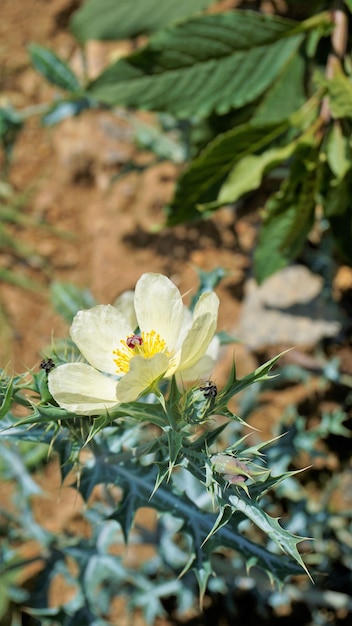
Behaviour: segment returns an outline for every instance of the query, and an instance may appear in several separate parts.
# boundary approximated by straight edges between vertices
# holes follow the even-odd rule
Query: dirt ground
[[[217,291],[221,301],[218,328],[232,334],[236,332],[246,278],[250,275],[251,256],[256,230],[256,219],[250,218],[235,221],[232,209],[222,209],[211,221],[156,231],[164,221],[163,207],[171,197],[179,167],[169,162],[158,163],[141,172],[133,172],[114,180],[132,158],[143,164],[152,162],[152,155],[138,151],[133,142],[132,128],[121,112],[88,111],[55,127],[42,128],[39,116],[30,116],[15,146],[8,180],[16,197],[25,194],[23,212],[34,221],[32,226],[12,226],[15,239],[33,248],[27,263],[5,250],[0,250],[0,267],[14,269],[42,285],[42,291],[26,290],[0,282],[1,296],[11,332],[3,335],[0,351],[0,365],[15,373],[38,367],[42,352],[52,339],[67,335],[67,326],[53,310],[47,293],[51,280],[68,281],[78,286],[90,288],[97,300],[103,303],[112,302],[121,291],[132,288],[141,274],[146,271],[160,272],[169,276],[184,293],[195,288],[197,281],[195,266],[207,271],[222,266],[229,272]],[[77,0],[2,0],[0,27],[0,107],[8,104],[23,110],[52,100],[56,93],[30,66],[26,47],[32,42],[49,46],[60,56],[69,60],[78,72],[80,67],[78,46],[67,30],[69,16],[79,4]],[[67,496],[61,491],[60,518],[53,518],[51,500],[37,499],[37,513],[51,529],[67,527],[79,520],[80,504],[67,489]],[[270,435],[271,425],[289,402],[309,400],[317,391],[307,387],[271,395],[269,415],[253,416],[256,427],[265,423]],[[91,75],[97,74],[112,55],[129,48],[128,41],[113,45],[94,42],[88,46],[88,68]],[[259,359],[245,345],[238,344],[234,350],[240,377],[255,368]],[[225,348],[214,376],[220,386],[225,380],[232,360],[234,347]],[[43,483],[55,481],[56,469],[51,466],[39,479]],[[351,288],[351,273],[345,268],[346,287],[341,277],[338,287],[347,291]],[[352,361],[349,349],[344,356],[349,371]],[[300,358],[312,357],[301,352]],[[57,588],[57,601],[62,592]],[[151,120],[151,116],[141,116],[145,120]]]

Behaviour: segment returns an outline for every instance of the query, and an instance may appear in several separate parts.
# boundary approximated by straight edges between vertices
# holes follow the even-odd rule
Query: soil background
[[[112,302],[123,290],[132,289],[142,273],[148,271],[165,273],[176,283],[182,293],[192,293],[197,285],[196,267],[207,271],[222,266],[228,273],[217,290],[220,300],[219,329],[237,335],[246,282],[251,273],[251,260],[258,224],[256,213],[236,220],[232,208],[221,209],[210,221],[183,225],[172,229],[156,228],[164,223],[163,207],[171,199],[179,167],[169,162],[153,163],[154,155],[137,148],[133,141],[133,128],[122,112],[86,111],[77,118],[69,119],[52,128],[42,128],[39,116],[30,115],[14,147],[8,181],[15,198],[22,203],[22,212],[29,220],[28,224],[10,226],[17,241],[31,249],[25,259],[4,247],[0,252],[0,267],[13,270],[40,283],[42,290],[23,289],[4,282],[0,283],[2,305],[5,315],[1,332],[0,365],[15,373],[38,368],[46,347],[55,339],[67,335],[68,327],[54,311],[49,299],[49,286],[52,281],[65,281],[90,289],[100,303]],[[52,102],[58,94],[30,65],[27,46],[33,42],[50,47],[79,73],[81,69],[80,51],[68,30],[69,17],[80,4],[78,0],[1,0],[0,39],[0,106],[12,105],[17,110]],[[60,489],[57,467],[54,463],[38,474],[37,479],[47,492],[47,498],[37,498],[34,503],[36,514],[49,529],[75,528],[75,532],[86,532],[79,514],[81,504],[70,489]],[[263,430],[263,437],[272,435],[272,425],[290,403],[317,401],[317,389],[311,385],[272,393],[264,406],[253,419],[253,424]],[[271,356],[284,346],[272,346],[255,353],[241,342],[223,349],[213,380],[220,386],[225,382],[234,354],[239,376],[247,374],[265,357]],[[88,71],[92,78],[115,56],[130,50],[130,42],[106,43],[90,42],[87,47]],[[336,277],[337,300],[349,295],[352,285],[350,268],[344,267]],[[288,358],[315,368],[314,346],[306,350],[293,351]],[[352,373],[350,346],[335,348],[343,358],[347,375]],[[141,172],[133,171],[119,178],[122,170],[131,160],[150,167]],[[66,589],[58,584],[53,591],[52,604],[60,602]],[[9,503],[11,494],[4,484],[0,497]],[[116,618],[119,624],[125,623],[120,606],[116,606]],[[152,115],[140,114],[140,120],[153,123]],[[255,208],[260,207],[260,198],[255,198]],[[144,558],[142,552],[131,559]]]

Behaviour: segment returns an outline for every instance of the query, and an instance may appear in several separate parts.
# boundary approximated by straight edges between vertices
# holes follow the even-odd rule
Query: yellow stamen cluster
[[[158,353],[164,353],[167,357],[171,356],[167,349],[166,343],[155,330],[146,333],[142,331],[141,335],[141,343],[137,342],[130,348],[127,343],[127,338],[124,340],[120,340],[121,346],[112,352],[117,357],[113,359],[117,367],[117,374],[126,374],[130,368],[130,361],[134,356],[139,355],[145,358],[150,358]]]

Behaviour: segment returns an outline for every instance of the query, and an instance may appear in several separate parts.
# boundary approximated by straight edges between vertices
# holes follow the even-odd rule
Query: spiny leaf
[[[157,476],[156,466],[148,467],[139,467],[134,463],[118,464],[108,463],[103,458],[95,460],[94,464],[83,468],[80,483],[78,487],[84,498],[88,498],[94,486],[100,483],[114,483],[123,489],[125,494],[112,517],[121,522],[125,534],[129,532],[133,517],[138,507],[145,506],[151,506],[160,512],[166,512],[183,521],[183,530],[192,538],[195,556],[193,567],[202,572],[210,558],[211,553],[221,546],[230,548],[237,551],[248,564],[254,564],[264,570],[271,579],[278,582],[283,581],[286,576],[299,573],[300,569],[297,565],[283,556],[279,556],[270,552],[264,547],[249,540],[238,531],[238,522],[245,518],[245,513],[241,513],[236,520],[233,515],[228,524],[220,528],[217,533],[211,535],[216,519],[216,515],[201,510],[184,494],[171,491],[169,487],[162,485],[153,493],[153,497],[150,501],[150,495],[153,491]],[[210,537],[204,547],[200,547],[204,540],[210,533]]]
[[[246,376],[241,379],[236,378],[235,365],[232,370],[227,384],[218,398],[218,403],[216,407],[216,412],[226,407],[229,400],[235,395],[247,387],[252,385],[256,382],[266,380],[270,378],[269,373],[274,365],[286,351],[284,351],[263,364]]]
[[[297,544],[308,538],[305,537],[296,537],[282,527],[277,518],[270,517],[261,507],[256,501],[251,499],[243,493],[240,497],[236,495],[231,495],[228,499],[235,511],[240,511],[255,524],[279,546],[286,554],[290,556],[310,575],[297,549]]]
[[[51,295],[51,300],[54,308],[68,323],[72,322],[73,318],[79,310],[89,308],[95,305],[96,301],[88,289],[82,289],[70,283],[55,281],[51,285],[50,289]]]
[[[172,472],[177,462],[182,446],[184,437],[184,433],[176,431],[170,428],[167,430],[167,434],[169,457],[168,478],[170,478]]]
[[[0,414],[0,421],[6,416],[10,409],[13,401],[13,382],[14,381],[10,380],[5,383],[5,391],[1,388],[1,394],[0,401],[1,399]],[[0,383],[2,387],[2,382],[0,379]]]
[[[161,4],[159,0],[133,0],[133,10],[131,11],[131,0],[104,0],[103,5],[101,0],[87,0],[78,11],[74,14],[70,24],[70,28],[75,37],[82,42],[92,39],[99,40],[113,40],[133,38],[141,34],[149,34],[174,22],[182,20],[204,9],[211,4],[213,0],[171,0]]]
[[[272,83],[297,51],[304,37],[304,28],[294,22],[253,12],[234,11],[229,13],[202,16],[177,25],[155,35],[144,49],[120,60],[111,66],[88,87],[89,93],[102,102],[168,112],[184,118],[194,115],[203,117],[214,111],[222,115],[232,108],[239,108],[259,97]]]

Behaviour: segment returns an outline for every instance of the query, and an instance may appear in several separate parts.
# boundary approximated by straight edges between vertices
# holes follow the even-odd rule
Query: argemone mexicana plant
[[[125,578],[133,594],[134,576],[127,572],[121,559],[107,550],[116,540],[116,525],[127,542],[137,509],[152,506],[162,516],[171,516],[177,527],[175,539],[168,535],[167,550],[157,545],[160,568],[164,557],[169,577],[172,568],[174,584],[155,590],[155,603],[148,591],[148,607],[152,607],[154,617],[163,614],[159,599],[172,593],[182,594],[182,576],[193,570],[203,599],[211,575],[217,573],[213,554],[221,548],[223,555],[233,552],[241,557],[249,577],[254,566],[264,571],[272,581],[281,584],[287,577],[307,570],[297,546],[305,538],[293,534],[265,511],[261,498],[296,473],[284,468],[278,473],[266,464],[262,449],[276,445],[278,438],[248,445],[246,436],[241,436],[242,420],[229,409],[228,402],[238,393],[254,383],[267,380],[277,356],[240,380],[234,365],[222,390],[214,381],[203,377],[213,371],[220,341],[216,331],[219,300],[212,289],[217,283],[214,270],[207,285],[201,285],[190,309],[185,306],[178,289],[167,277],[152,273],[142,274],[133,292],[123,293],[113,305],[98,305],[74,311],[71,333],[73,358],[69,351],[52,350],[42,363],[40,371],[11,380],[4,374],[0,380],[0,415],[3,438],[44,443],[59,455],[62,480],[76,467],[77,478],[74,487],[83,497],[90,522],[95,521],[105,541],[96,545],[93,538],[72,551],[72,540],[62,540],[60,547],[63,562],[51,556],[51,545],[56,551],[56,539],[48,538],[43,554],[45,579],[50,580],[59,568],[62,574],[66,557],[76,559],[78,594],[73,605],[66,607],[71,621],[79,620],[84,605],[103,625],[107,599],[112,602]],[[91,509],[90,497],[96,485],[104,485],[104,497],[97,508]],[[16,403],[27,409],[27,416],[19,420],[12,411]],[[46,615],[49,592],[41,590],[41,615]],[[108,596],[102,597],[98,590],[106,578],[110,580]],[[152,591],[156,579],[151,579],[146,587]],[[176,561],[169,564],[169,553],[177,556]],[[247,533],[248,525],[261,531]],[[231,424],[230,435],[226,441],[225,431]],[[26,603],[26,610],[31,611],[30,598]],[[141,580],[136,577],[136,593]],[[204,272],[201,281],[210,277]],[[83,447],[89,454],[81,454]]]
[[[179,289],[166,277],[159,274],[147,273],[140,278],[136,285],[134,300],[134,311],[126,310],[125,315],[112,305],[99,305],[88,310],[79,311],[73,321],[70,331],[71,337],[88,363],[68,363],[55,368],[49,375],[49,391],[61,407],[81,415],[89,415],[101,413],[119,404],[135,400],[149,389],[163,377],[170,378],[173,374],[181,373],[186,380],[191,372],[202,373],[205,364],[211,369],[212,361],[206,354],[216,330],[218,307],[218,297],[210,291],[201,295],[193,311],[193,317],[183,303]]]

